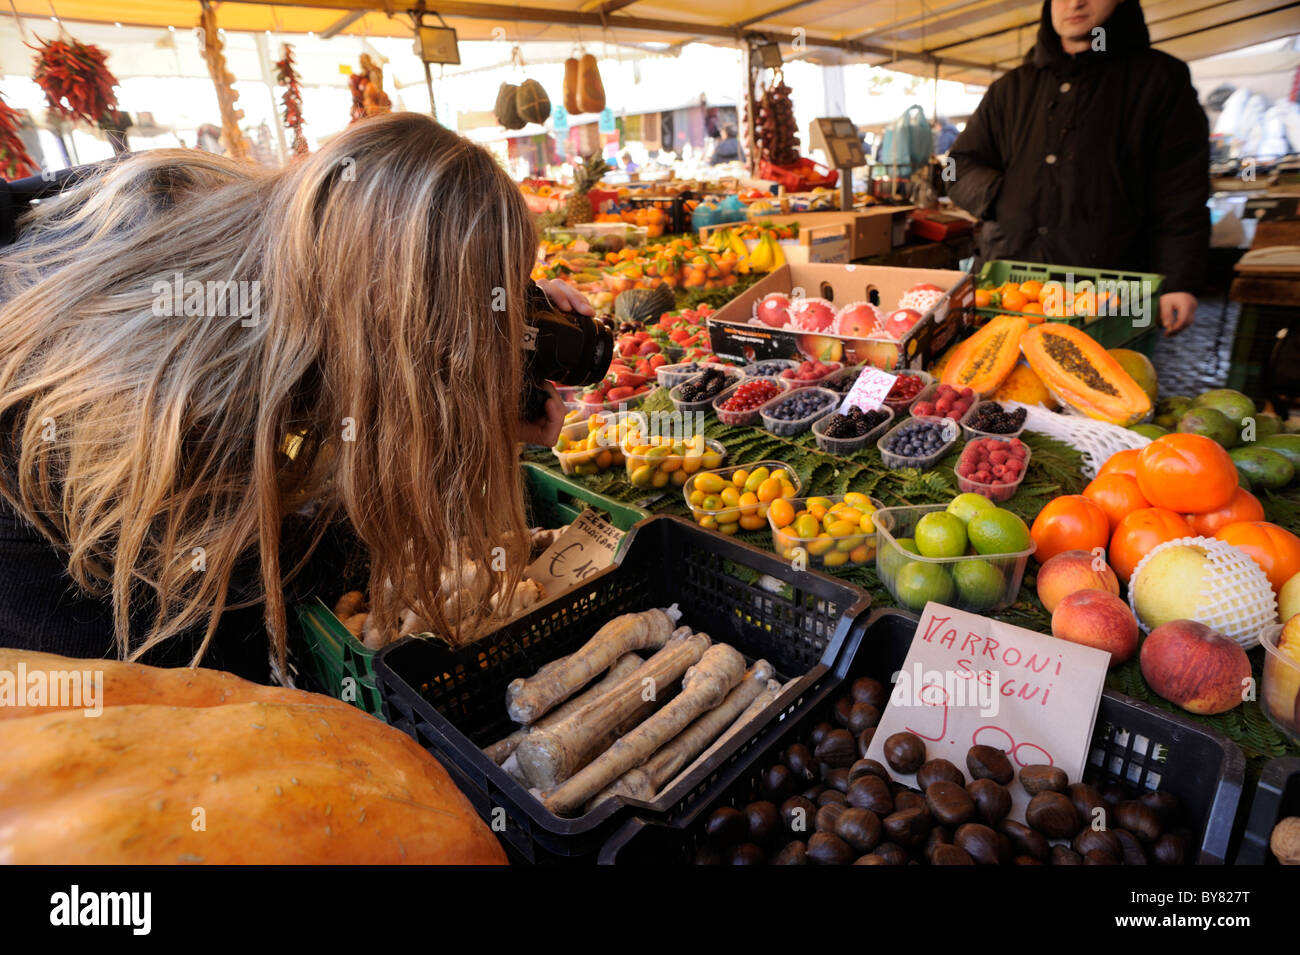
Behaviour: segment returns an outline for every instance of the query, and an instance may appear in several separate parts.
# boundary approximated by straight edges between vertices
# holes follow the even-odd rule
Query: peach
[[[1106,591],[1118,597],[1120,590],[1118,578],[1102,556],[1097,557],[1085,550],[1070,550],[1058,553],[1045,562],[1038,571],[1036,584],[1038,597],[1048,612],[1052,612],[1064,598],[1078,591],[1092,589]]]
[[[1196,621],[1180,619],[1165,623],[1152,630],[1143,644],[1140,655],[1141,672],[1151,689],[1163,698],[1192,713],[1210,715],[1229,711],[1241,703],[1252,671],[1246,654],[1239,644]]]
[[[1128,660],[1138,648],[1138,623],[1126,603],[1113,593],[1099,589],[1086,589],[1073,592],[1061,599],[1052,614],[1051,624],[1054,637],[1108,652],[1110,656],[1109,666],[1114,667]]]

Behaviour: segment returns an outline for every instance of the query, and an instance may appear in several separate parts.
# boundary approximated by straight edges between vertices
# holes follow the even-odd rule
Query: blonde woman
[[[337,597],[343,542],[355,538],[368,554],[372,579],[395,582],[371,594],[380,626],[395,626],[398,607],[409,606],[440,627],[439,569],[454,558],[490,563],[491,547],[511,548],[501,588],[512,588],[524,564],[510,543],[527,538],[515,441],[554,442],[564,410],[553,395],[544,422],[521,423],[523,302],[536,246],[535,227],[517,188],[487,152],[418,114],[392,114],[358,123],[304,162],[270,173],[197,152],[157,151],[133,156],[31,213],[16,243],[0,255],[0,643],[84,657],[114,656],[176,666],[198,661],[266,681],[269,656],[284,660],[290,601],[312,592]],[[579,306],[561,285],[547,289],[562,309]]]

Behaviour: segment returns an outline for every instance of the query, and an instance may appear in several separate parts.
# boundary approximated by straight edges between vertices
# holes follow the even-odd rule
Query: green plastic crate
[[[976,288],[992,285],[999,286],[1009,281],[1020,283],[1030,280],[1065,282],[1068,275],[1072,275],[1076,286],[1085,280],[1100,288],[1112,283],[1150,283],[1152,313],[1145,327],[1135,328],[1129,315],[1100,315],[1089,318],[1065,317],[1048,319],[1053,322],[1073,325],[1082,329],[1105,348],[1130,348],[1151,356],[1158,324],[1158,299],[1164,276],[1156,273],[1126,272],[1006,260],[993,260],[985,264],[976,280]],[[985,307],[976,310],[979,315],[987,317],[1024,314],[1000,308]]]
[[[318,691],[344,700],[377,717],[382,718],[380,695],[375,683],[373,661],[376,652],[367,648],[349,632],[323,602],[318,599],[296,607],[305,654],[303,663]],[[627,532],[639,521],[649,516],[649,512],[598,494],[559,474],[533,463],[523,463],[529,516],[534,526],[556,527],[570,524],[588,505],[600,512],[617,528]],[[620,554],[629,537],[625,537],[620,546]]]

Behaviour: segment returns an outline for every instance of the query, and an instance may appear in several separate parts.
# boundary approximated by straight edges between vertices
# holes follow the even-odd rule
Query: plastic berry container
[[[648,397],[658,391],[658,386],[650,385],[647,391],[615,401],[609,401],[602,403],[595,403],[579,402],[579,407],[586,409],[593,413],[598,411],[611,412],[619,412],[636,408]]]
[[[567,404],[571,402],[579,401],[584,386],[578,385],[565,385],[551,382],[562,402]]]
[[[1011,446],[1013,442],[1022,446],[1025,450],[1024,465],[1018,477],[1012,482],[995,482],[983,483],[956,473],[957,482],[960,490],[965,493],[977,493],[996,503],[1001,503],[1012,498],[1023,482],[1033,451],[1016,437],[972,432],[968,431],[968,439],[958,463],[958,468],[975,454],[975,442],[981,440],[989,440]],[[970,437],[972,433],[978,437]]]
[[[842,396],[846,395],[862,371],[866,366],[862,364],[857,364],[846,366],[824,378],[819,386],[837,392]]]
[[[1036,549],[1032,541],[1026,550],[1008,554],[959,556],[951,558],[927,558],[907,550],[898,544],[899,539],[912,539],[917,522],[927,513],[946,510],[945,504],[887,507],[874,515],[878,539],[876,559],[878,577],[898,606],[920,613],[929,600],[971,612],[990,613],[1006,609],[1016,601],[1029,557]],[[905,570],[910,563],[923,564],[927,569],[919,573],[905,574]],[[999,582],[986,567],[975,567],[976,561],[986,564],[1001,577]]]
[[[939,390],[940,382],[933,381],[923,389],[908,405],[909,414],[915,416],[915,406],[924,401],[932,401]],[[962,424],[971,415],[979,402],[975,400],[963,415],[958,418],[950,419]],[[941,418],[949,416],[932,415]],[[919,417],[927,417],[923,415]]]
[[[823,381],[842,370],[844,366],[842,362],[822,362],[829,370],[816,378],[799,380],[792,378],[784,378],[790,386],[791,390],[813,387],[819,387]],[[803,362],[799,362],[793,367],[797,368]]]
[[[564,426],[561,431],[559,440],[552,450],[564,474],[586,476],[602,473],[610,468],[623,465],[624,457],[621,446],[621,436],[629,425],[635,425],[644,430],[647,426],[645,416],[638,412],[623,412],[617,413],[597,412],[586,418]],[[569,446],[590,439],[590,446],[577,450],[560,450],[562,445]],[[603,419],[593,427],[590,419],[597,416]]]
[[[656,377],[658,386],[671,389],[702,373],[707,368],[717,368],[730,371],[730,366],[709,362],[684,362],[675,364],[660,366],[656,371]]]
[[[980,438],[1008,438],[1019,437],[1025,429],[1024,423],[1015,431],[1004,433],[981,431],[971,426],[969,422],[973,421],[978,410],[982,407],[988,405],[995,405],[1007,410],[1001,402],[995,401],[977,401],[962,419],[963,430],[968,440],[972,440]]]
[[[675,440],[669,435],[642,436],[630,430],[621,447],[625,461],[626,477],[635,487],[662,488],[670,485],[683,486],[689,477],[697,472],[720,468],[726,456],[726,447],[720,442],[697,434],[688,439]]]
[[[824,433],[835,412],[816,421],[811,428],[818,447],[824,452],[842,457],[853,454],[879,439],[894,423],[894,413],[892,409],[882,406],[879,410],[886,414],[886,418],[880,424],[860,437],[846,438],[838,438],[829,436]]]
[[[789,501],[796,516],[787,526],[778,527],[773,514],[768,511],[768,522],[772,535],[772,546],[776,554],[786,559],[793,559],[801,548],[809,563],[830,567],[865,565],[876,558],[878,543],[876,515],[885,509],[883,503],[860,493],[851,492],[844,495],[813,496]],[[800,517],[814,505],[819,505],[828,511],[841,504],[860,509],[864,500],[873,510],[868,523],[869,531],[858,529],[838,537],[832,535],[821,520],[813,514],[817,533],[807,534],[812,528],[799,528]],[[802,530],[807,536],[799,536]]]
[[[954,419],[922,416],[910,418],[895,426],[876,442],[885,467],[890,469],[913,468],[928,470],[945,457],[957,442],[961,434],[960,424]],[[942,427],[945,440],[940,449],[929,456],[914,458],[895,453],[890,450],[899,433],[904,428],[915,423],[933,423]]]
[[[1265,715],[1274,726],[1294,743],[1300,744],[1300,709],[1297,705],[1297,700],[1300,696],[1300,661],[1282,651],[1278,646],[1282,630],[1281,625],[1272,625],[1260,634],[1260,645],[1264,650],[1262,690],[1258,701]]]
[[[717,508],[707,508],[698,503],[692,503],[692,497],[697,489],[697,484],[705,474],[716,475],[723,483],[723,489],[729,486],[735,487],[738,492],[745,493],[744,485],[734,485],[734,476],[742,471],[747,479],[762,468],[767,468],[770,477],[781,471],[788,477],[792,492],[780,495],[790,501],[796,498],[802,487],[801,482],[792,468],[782,462],[770,460],[765,460],[749,464],[699,472],[690,476],[683,487],[683,496],[696,522],[707,529],[719,530],[725,533],[734,533],[735,529],[725,529],[727,524],[738,524],[738,529],[759,530],[766,526],[771,501],[730,505]]]
[[[695,401],[684,400],[681,396],[681,390],[688,384],[704,377],[704,371],[670,390],[669,396],[676,410],[680,412],[701,412],[710,408],[714,399],[727,390],[744,380],[742,375],[738,372],[729,370],[723,370],[724,382],[722,389],[717,393],[709,397]]]
[[[933,376],[926,372],[906,370],[899,373],[898,377],[909,375],[920,378],[922,383],[919,391],[911,398],[899,400],[886,397],[883,403],[893,411],[896,418],[901,418],[910,412],[910,407],[934,381]]]
[[[782,370],[798,368],[802,361],[790,359],[763,359],[744,365],[742,370],[745,375],[751,377],[779,377]]]
[[[731,385],[712,400],[712,408],[719,421],[729,426],[746,426],[758,423],[761,404],[743,411],[726,410],[722,407],[736,392],[743,385],[758,381],[771,382],[778,390],[773,398],[781,396],[791,390],[785,380],[771,376],[746,377]]]
[[[840,403],[841,397],[835,392],[819,388],[792,388],[788,391],[775,397],[759,407],[759,415],[766,430],[779,436],[788,437],[798,435],[809,429],[819,419],[834,412]],[[782,402],[795,399],[801,393],[824,396],[824,402],[820,407],[800,418],[790,419],[776,417],[772,414]]]

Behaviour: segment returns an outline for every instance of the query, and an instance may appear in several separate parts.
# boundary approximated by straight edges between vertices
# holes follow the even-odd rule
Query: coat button
[[[1067,81],[1060,84],[1059,89],[1060,93],[1068,93],[1071,88],[1071,83]]]
[[[1045,162],[1050,165],[1056,164],[1057,158],[1055,154],[1048,154],[1045,158]]]
[[[1048,231],[1047,226],[1039,226],[1037,230],[1038,234],[1043,236],[1047,235]]]

